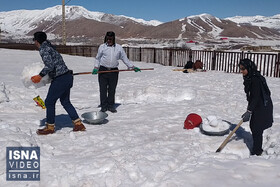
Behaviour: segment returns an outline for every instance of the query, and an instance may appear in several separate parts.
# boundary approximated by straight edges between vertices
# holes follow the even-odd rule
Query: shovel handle
[[[241,125],[243,122],[243,118],[238,124],[228,136],[216,151],[216,152],[220,152],[225,146],[231,137],[237,130]]]
[[[128,71],[135,71],[132,69],[123,69],[119,70],[114,70],[102,71],[98,71],[98,74],[103,73],[117,72]],[[73,75],[79,75],[88,74],[92,74],[92,72],[80,72],[78,73],[73,73]],[[144,70],[154,70],[154,68],[148,68],[144,69],[140,69],[141,71]]]

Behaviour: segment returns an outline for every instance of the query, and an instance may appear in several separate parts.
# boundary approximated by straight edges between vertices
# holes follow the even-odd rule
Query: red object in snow
[[[202,123],[202,119],[198,114],[192,113],[188,115],[184,123],[184,129],[192,129],[199,126]]]
[[[227,40],[229,39],[225,37],[223,37],[219,39],[223,40]]]
[[[191,40],[189,41],[185,42],[187,43],[197,43],[195,41]]]

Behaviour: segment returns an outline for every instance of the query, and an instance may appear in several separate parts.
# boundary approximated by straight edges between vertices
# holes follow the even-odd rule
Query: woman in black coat
[[[253,147],[251,151],[251,155],[261,155],[263,151],[262,147],[263,137],[263,131],[268,128],[272,126],[273,120],[273,104],[270,96],[271,94],[266,82],[265,78],[261,75],[256,66],[254,62],[248,59],[241,60],[239,65],[241,72],[243,75],[244,83],[243,81],[244,86],[244,90],[246,94],[248,103],[247,111],[242,115],[243,122],[250,121],[250,128],[252,133],[253,141]]]

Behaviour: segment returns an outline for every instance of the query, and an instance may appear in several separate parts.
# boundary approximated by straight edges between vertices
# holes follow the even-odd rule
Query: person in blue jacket
[[[245,91],[248,103],[247,110],[242,116],[244,122],[250,121],[249,125],[252,133],[253,143],[253,147],[251,151],[251,155],[257,155],[257,156],[261,155],[263,151],[262,147],[263,139],[263,131],[268,128],[272,126],[273,122],[273,104],[271,98],[271,93],[266,82],[265,78],[261,75],[256,66],[254,62],[249,59],[242,59],[239,65],[241,72],[243,75],[244,92]]]
[[[35,32],[33,40],[35,44],[39,49],[39,52],[45,66],[44,67],[39,74],[31,77],[32,82],[36,83],[40,82],[42,78],[48,74],[52,81],[50,86],[48,92],[45,102],[46,110],[46,126],[42,129],[38,129],[37,132],[38,135],[44,135],[51,134],[55,132],[55,105],[57,100],[60,99],[61,104],[67,112],[72,120],[74,125],[73,131],[83,131],[86,129],[73,106],[70,101],[70,90],[73,85],[73,76],[72,71],[68,69],[61,55],[55,49],[53,45],[47,40],[47,36],[45,32]]]
[[[118,60],[122,60],[125,65],[130,69],[132,69],[136,72],[141,71],[139,68],[134,66],[129,60],[126,55],[124,50],[121,45],[117,44],[115,41],[115,32],[110,31],[105,34],[104,43],[99,46],[98,53],[96,57],[95,65],[92,74],[97,74],[98,76],[100,96],[100,100],[101,112],[105,112],[108,110],[113,113],[117,112],[115,105],[115,96],[119,73],[117,72],[104,73],[100,74],[97,73],[99,71],[118,70],[119,63]]]

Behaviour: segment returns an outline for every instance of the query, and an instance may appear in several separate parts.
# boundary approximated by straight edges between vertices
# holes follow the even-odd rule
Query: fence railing
[[[184,49],[164,48],[145,48],[127,47],[123,47],[128,57],[132,61],[141,61],[151,63],[155,63],[167,66],[182,67],[189,61],[201,60],[203,64],[205,70],[212,70],[223,71],[229,73],[239,73],[239,68],[238,66],[240,59],[248,58],[255,62],[258,68],[262,75],[272,77],[280,77],[280,53],[264,53],[242,52],[209,51],[197,50]],[[98,46],[71,46],[57,45],[56,48],[60,53],[72,55],[84,56],[91,57],[95,57],[98,50]],[[14,44],[0,43],[0,48],[18,49],[29,50],[36,50],[36,47],[32,44]]]
[[[236,52],[214,51],[193,50],[187,49],[181,49],[161,48],[163,49],[155,48],[140,48],[124,47],[128,57],[131,61],[144,61],[144,62],[161,64],[167,66],[183,67],[188,61],[202,60],[205,70],[212,70],[223,71],[229,73],[237,73],[240,71],[238,66],[240,59],[248,58],[255,62],[259,71],[260,71],[262,75],[272,77],[280,77],[280,53],[264,53],[242,52]]]
[[[60,52],[60,53],[72,55],[83,56],[91,57],[96,56],[98,50],[98,46],[81,45],[75,46],[56,45],[55,46],[56,50]],[[37,50],[37,47],[33,44],[29,44],[11,43],[0,43],[0,48],[14,49],[31,50]]]

